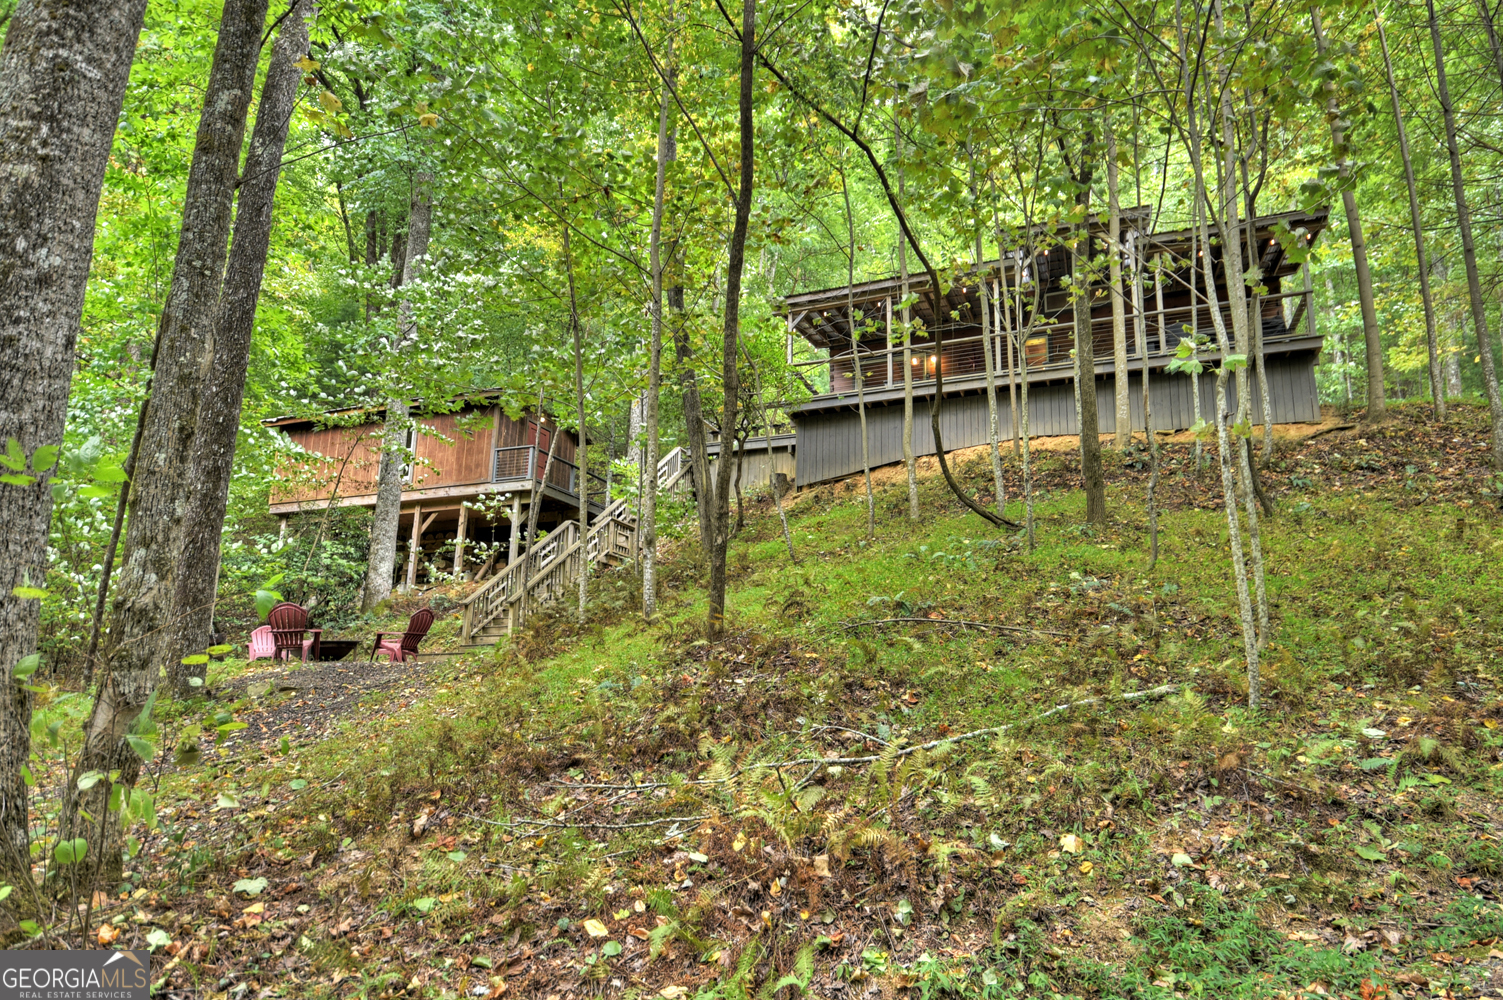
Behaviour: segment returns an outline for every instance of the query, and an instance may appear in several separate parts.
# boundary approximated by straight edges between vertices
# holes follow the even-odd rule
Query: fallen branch
[[[953,743],[982,736],[999,734],[1040,721],[1075,708],[1099,704],[1111,700],[1107,697],[1098,697],[1059,705],[1032,718],[1000,726],[981,729],[958,735],[935,740],[899,751],[895,756],[902,757],[921,750],[931,750],[944,744]],[[757,764],[749,765],[737,774],[761,767],[783,767],[798,764],[822,762],[827,765],[842,765],[873,762],[881,758],[881,754],[860,757],[844,758],[810,758],[771,764]],[[1143,700],[1160,697],[1176,692],[1181,688],[1179,684],[1168,684],[1144,691],[1125,693],[1117,697],[1125,701]]]
[[[516,820],[510,823],[492,820],[466,813],[467,817],[487,824],[507,828],[513,828],[523,825],[535,827],[570,829],[588,828],[593,829],[635,829],[674,823],[698,822],[710,818],[715,814],[707,814],[685,817],[672,817],[622,824],[597,823],[584,820],[566,823],[535,820]]]
[[[1335,432],[1355,429],[1357,425],[1348,423],[1318,429],[1312,433],[1301,439],[1301,443],[1307,442],[1324,435]]]
[[[937,619],[920,617],[897,617],[884,619],[866,620],[844,623],[840,627],[843,631],[861,627],[891,623],[919,623],[939,625],[954,625],[975,627],[1003,631],[1026,632],[1063,637],[1069,637],[1066,633],[1039,629],[1026,626],[1015,626],[974,621],[942,618]]]

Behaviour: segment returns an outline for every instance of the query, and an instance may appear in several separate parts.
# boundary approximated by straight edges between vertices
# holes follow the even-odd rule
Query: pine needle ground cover
[[[116,929],[172,956],[166,983],[210,995],[248,996],[1087,997],[1503,996],[1502,704],[1497,688],[1503,639],[1503,531],[1478,410],[1463,408],[1446,426],[1421,430],[1423,414],[1401,410],[1393,425],[1287,443],[1265,476],[1279,513],[1262,524],[1274,628],[1263,661],[1264,707],[1247,710],[1223,517],[1211,471],[1197,475],[1189,442],[1166,445],[1160,562],[1149,572],[1140,456],[1114,455],[1110,528],[1085,528],[1069,452],[1040,453],[1037,550],[964,514],[937,477],[921,479],[922,522],[908,521],[906,483],[883,470],[876,540],[868,540],[861,477],[788,496],[793,564],[771,498],[754,499],[731,551],[730,638],[705,641],[699,559],[692,525],[674,539],[659,620],[641,624],[629,570],[596,578],[589,623],[550,613],[496,649],[454,660],[372,696],[322,741],[245,740],[168,769],[161,781],[160,832],[146,839],[128,884],[108,898]],[[277,694],[208,708],[254,728]],[[961,459],[961,475],[981,494],[991,481],[985,455]]]

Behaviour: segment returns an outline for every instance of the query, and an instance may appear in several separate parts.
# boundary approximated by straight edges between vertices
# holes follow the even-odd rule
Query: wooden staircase
[[[611,504],[595,518],[584,541],[580,540],[577,520],[566,521],[463,600],[462,650],[492,645],[522,624],[529,615],[577,591],[579,576],[586,566],[617,565],[637,558],[638,520],[623,498]],[[684,449],[676,448],[658,463],[658,481],[661,492],[673,489],[687,476],[691,467]]]

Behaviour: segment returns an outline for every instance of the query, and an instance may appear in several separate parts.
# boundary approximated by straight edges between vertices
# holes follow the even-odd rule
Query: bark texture
[[[907,480],[910,521],[918,521],[920,516],[915,454],[913,445],[914,408],[911,340],[912,336],[910,309],[907,303],[910,294],[907,255],[907,233],[899,231],[898,251],[902,288],[903,360],[904,412],[902,432],[902,444]],[[899,201],[906,208],[905,175],[903,167],[903,154],[902,135],[895,115],[894,120],[895,148],[897,162]]]
[[[1130,386],[1127,357],[1126,313],[1122,273],[1121,211],[1116,142],[1109,115],[1104,115],[1107,144],[1108,211],[1109,293],[1111,300],[1114,362],[1113,377],[1115,413],[1114,445],[1118,450],[1125,450],[1131,442]]]
[[[402,472],[406,459],[406,435],[412,423],[406,402],[394,394],[387,400],[383,453],[378,477],[376,505],[373,514],[367,573],[362,604],[367,611],[390,596],[398,539],[403,479]],[[431,175],[420,172],[415,176],[403,249],[402,267],[395,275],[397,288],[409,284],[421,277],[431,231]],[[404,299],[399,305],[399,324],[390,346],[391,354],[398,355],[417,335],[410,302]]]
[[[14,595],[17,585],[44,586],[47,535],[52,503],[46,454],[37,457],[37,449],[61,446],[101,187],[146,1],[114,2],[22,2],[13,12],[0,56],[0,248],[0,446],[14,438],[32,460],[28,470],[3,470],[24,477],[0,487],[0,651],[0,840],[0,879],[18,887],[8,899],[11,908],[31,905],[26,788],[19,774],[29,752],[30,695],[11,680],[16,661],[35,652],[41,601]]]
[[[1075,271],[1077,290],[1074,302],[1074,331],[1076,351],[1075,376],[1080,412],[1079,440],[1086,499],[1086,521],[1103,525],[1107,519],[1099,428],[1092,322],[1091,282],[1089,273],[1090,239],[1083,225],[1075,253]]]
[[[1418,197],[1416,178],[1392,64],[1381,16],[1377,16],[1374,21],[1377,25],[1408,194],[1411,223],[1417,258],[1417,271],[1426,323],[1426,341],[1428,357],[1428,370],[1435,418],[1441,421],[1446,415],[1445,392],[1441,368],[1437,324],[1429,277],[1429,266],[1426,253],[1422,214]]]
[[[1373,287],[1360,214],[1352,186],[1353,165],[1350,159],[1346,128],[1348,124],[1342,116],[1336,95],[1337,89],[1335,81],[1329,78],[1324,85],[1328,96],[1326,106],[1339,180],[1343,186],[1342,197],[1357,279],[1366,353],[1367,385],[1367,421],[1383,420],[1386,412],[1382,347],[1375,308]],[[1312,25],[1319,53],[1324,58],[1328,46],[1324,35],[1319,10],[1311,8]]]
[[[661,96],[657,144],[654,201],[649,251],[652,280],[652,311],[649,359],[648,386],[644,406],[647,437],[641,520],[643,573],[642,596],[644,618],[654,617],[656,609],[656,581],[658,466],[661,448],[659,419],[664,307],[662,230],[665,202],[667,164],[675,152],[670,120],[670,85],[665,84]],[[668,50],[670,65],[672,51]]]
[[[723,327],[722,383],[724,400],[721,424],[723,445],[721,457],[717,463],[711,543],[707,633],[717,639],[724,631],[727,553],[730,539],[729,502],[731,466],[728,449],[733,439],[739,401],[739,304],[746,243],[753,192],[754,160],[753,82],[755,59],[755,0],[743,0],[740,33],[739,123],[740,140],[740,165],[733,228],[729,244]]]
[[[992,313],[989,291],[990,282],[982,266],[984,256],[982,227],[979,213],[980,193],[977,182],[973,151],[971,151],[971,181],[973,200],[977,207],[977,216],[975,220],[974,246],[979,287],[984,373],[988,412],[988,438],[990,463],[993,475],[994,501],[998,515],[1005,515],[1006,496],[999,445],[999,428],[995,363],[996,332],[991,325]],[[999,273],[1001,273],[1001,261],[999,257]]]
[[[112,599],[112,626],[106,649],[106,664],[77,765],[80,771],[120,772],[120,784],[133,787],[141,762],[123,737],[149,699],[171,652],[171,621],[200,400],[211,360],[212,337],[226,255],[235,185],[267,8],[267,0],[227,0],[224,6],[189,173],[173,276],[160,321],[153,387],[133,480],[119,577]],[[106,807],[112,784],[107,779],[80,793],[71,782],[63,811],[64,836],[89,838],[89,856],[78,875],[80,884],[91,882],[97,869],[110,879],[120,870],[119,824],[100,819],[114,814]],[[79,810],[94,816],[95,823],[84,822]]]
[[[232,240],[213,341],[213,365],[201,402],[190,477],[192,494],[185,522],[173,617],[175,633],[167,666],[175,688],[186,694],[191,676],[202,679],[205,667],[181,664],[186,655],[203,652],[211,632],[223,527],[257,306],[269,245],[273,205],[288,128],[302,74],[296,64],[308,51],[308,30],[305,17],[312,0],[301,0],[284,20],[270,58],[243,172]]]
[[[1470,213],[1465,193],[1464,178],[1458,149],[1456,119],[1445,76],[1443,45],[1433,0],[1427,0],[1427,14],[1436,63],[1437,89],[1444,117],[1458,225],[1463,239],[1463,254],[1471,306],[1485,388],[1489,403],[1492,428],[1492,448],[1495,466],[1503,470],[1503,406],[1493,354],[1492,341],[1488,328],[1477,263]],[[1503,47],[1499,43],[1491,15],[1484,4],[1480,5],[1499,75],[1503,78]]]

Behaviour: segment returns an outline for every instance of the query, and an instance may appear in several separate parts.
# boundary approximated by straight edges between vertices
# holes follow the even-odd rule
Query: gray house
[[[1074,261],[1064,233],[1040,234],[1030,252],[1020,250],[954,277],[937,317],[928,296],[929,280],[922,274],[794,295],[785,300],[790,352],[816,394],[789,412],[796,425],[796,482],[801,486],[849,476],[861,469],[861,436],[855,375],[859,363],[866,404],[871,463],[874,467],[902,461],[903,371],[912,371],[915,417],[914,452],[933,454],[928,411],[938,369],[945,383],[941,427],[947,450],[986,444],[985,351],[992,351],[1001,436],[1010,441],[1023,379],[1028,385],[1030,432],[1036,437],[1079,433],[1073,378],[1074,323],[1068,280]],[[1215,340],[1202,267],[1191,265],[1210,249],[1223,318],[1231,330],[1219,237],[1213,226],[1209,249],[1197,242],[1189,229],[1145,235],[1129,230],[1147,214],[1134,211],[1123,224],[1129,380],[1134,428],[1142,428],[1142,377],[1146,365],[1152,387],[1155,430],[1182,430],[1213,416],[1214,376],[1202,374],[1199,413],[1195,412],[1190,376],[1165,372],[1181,340],[1198,333]],[[1284,290],[1301,267],[1289,254],[1309,245],[1326,226],[1326,212],[1260,216],[1252,229],[1265,289],[1257,298],[1272,417],[1276,423],[1319,422],[1320,411],[1314,371],[1322,340],[1300,322],[1311,309],[1307,290]],[[1092,335],[1101,433],[1115,432],[1112,311],[1104,265],[1092,289]],[[917,329],[905,350],[901,331],[905,283]],[[982,343],[981,282],[986,281],[993,315],[988,343]],[[1143,331],[1136,330],[1132,282],[1142,281]],[[1253,399],[1253,421],[1264,421],[1259,398]],[[1200,352],[1203,362],[1219,361],[1218,350]],[[936,328],[943,334],[943,352],[933,350]],[[808,344],[795,352],[796,337]]]

